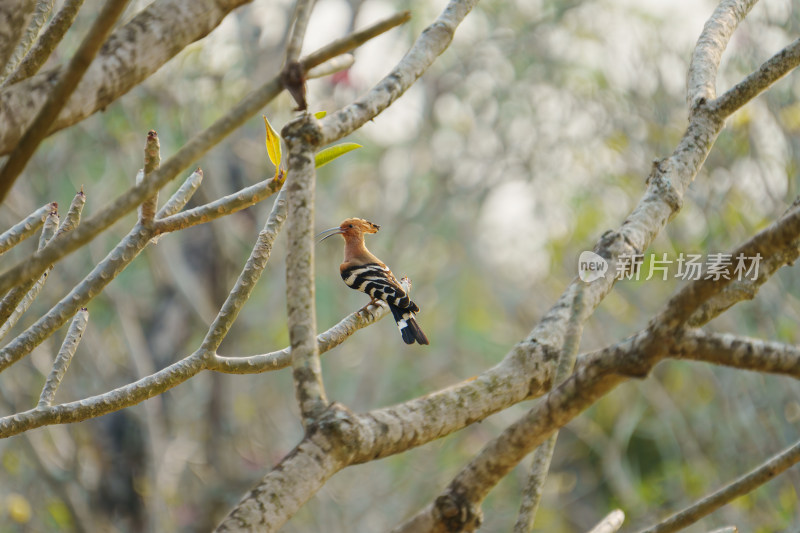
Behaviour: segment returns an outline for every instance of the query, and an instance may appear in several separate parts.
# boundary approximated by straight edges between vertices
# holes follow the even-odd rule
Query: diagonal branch
[[[795,444],[729,484],[681,511],[673,515],[656,525],[640,531],[640,533],[669,533],[679,531],[692,524],[733,500],[754,490],[772,479],[800,461],[800,443]]]
[[[206,337],[198,350],[164,369],[131,383],[108,392],[65,404],[31,410],[0,418],[0,438],[6,438],[45,425],[76,422],[96,417],[134,405],[168,390],[188,380],[207,368],[213,360],[213,352],[221,343],[247,298],[265,265],[270,253],[272,244],[286,216],[286,203],[281,192],[276,199],[269,217],[254,249],[234,287],[208,331]],[[20,341],[20,350],[25,351],[25,343]]]
[[[355,131],[368,121],[373,119],[404,93],[430,66],[435,60],[450,44],[456,28],[479,0],[450,1],[443,13],[420,36],[409,51],[391,72],[365,95],[337,112],[329,114],[321,120],[323,138],[320,145],[329,144]]]
[[[76,88],[103,44],[109,35],[114,24],[124,10],[129,0],[108,0],[94,22],[87,35],[64,71],[35,118],[21,138],[0,172],[0,201],[4,200],[16,180],[39,145],[46,136],[50,128]]]
[[[146,79],[187,46],[205,36],[218,26],[231,11],[250,0],[195,0],[188,2],[181,0],[156,0],[114,31],[86,73],[78,89],[57,118],[48,134],[66,128],[105,108]],[[53,80],[58,79],[63,71],[63,67],[48,70],[21,82],[5,87],[0,97],[0,155],[10,152],[50,95],[53,88]]]
[[[128,190],[91,218],[83,222],[79,228],[65,239],[55,242],[20,262],[0,276],[0,293],[5,292],[22,280],[36,278],[42,274],[49,264],[53,263],[92,240],[97,235],[146,200],[193,162],[256,113],[281,92],[280,76],[276,76],[244,98],[241,102],[205,130],[196,135],[146,180]],[[397,24],[388,25],[381,21],[357,34],[363,37],[376,35]],[[311,68],[331,58],[323,54],[313,54],[307,59],[300,59],[305,68]],[[337,45],[330,48],[341,54],[356,42],[345,37],[336,41]],[[389,18],[396,23],[396,17]]]
[[[291,365],[291,345],[279,351],[243,357],[222,356],[215,354],[212,362],[208,365],[208,369],[224,373],[243,374],[260,373],[284,368]],[[354,313],[350,314],[333,327],[317,336],[318,353],[322,354],[338,346],[357,331],[378,321],[389,313],[388,307],[380,300],[375,304],[371,304]]]
[[[0,254],[4,253],[24,240],[35,232],[44,222],[49,213],[58,208],[56,203],[49,203],[40,207],[21,221],[13,226],[8,230],[0,234]]]
[[[35,4],[35,9],[31,20],[26,29],[22,38],[14,50],[10,59],[4,66],[0,75],[0,87],[13,70],[17,68],[23,58],[28,52],[43,26],[47,20],[53,8],[54,0],[37,0]]]
[[[10,60],[15,49],[18,45],[19,41],[33,14],[35,6],[35,0],[6,0],[0,4],[0,68],[4,67]]]
[[[84,0],[66,0],[39,38],[34,46],[23,59],[12,75],[0,84],[0,89],[6,85],[13,84],[32,76],[43,66],[72,24]]]
[[[57,391],[74,355],[83,334],[88,323],[89,315],[87,308],[82,308],[75,316],[68,330],[64,340],[53,364],[52,368],[41,393],[37,407],[47,407],[52,405]]]
[[[514,528],[514,533],[527,533],[532,530],[537,510],[540,503],[546,478],[549,470],[557,438],[559,432],[554,432],[534,453],[528,480],[523,490],[521,506]],[[572,373],[577,356],[583,329],[583,325],[588,316],[584,312],[583,299],[584,285],[579,285],[575,293],[570,317],[564,344],[561,351],[554,379],[554,384],[560,384]]]
[[[711,103],[711,109],[727,117],[744,105],[800,64],[800,38],[783,49],[761,65],[758,69]]]

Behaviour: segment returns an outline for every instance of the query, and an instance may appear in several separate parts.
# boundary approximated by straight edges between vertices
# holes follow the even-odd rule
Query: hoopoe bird
[[[351,288],[365,293],[371,297],[371,301],[382,300],[388,304],[405,343],[410,344],[416,342],[422,345],[428,345],[429,341],[416,321],[415,315],[420,309],[410,298],[389,268],[366,248],[364,234],[377,233],[381,226],[359,218],[348,218],[341,223],[339,227],[331,228],[322,232],[318,236],[326,234],[319,243],[334,235],[342,235],[345,241],[344,260],[340,267],[340,274],[345,283]]]

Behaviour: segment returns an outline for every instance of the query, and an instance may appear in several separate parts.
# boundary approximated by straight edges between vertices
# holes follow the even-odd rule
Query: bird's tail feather
[[[416,342],[422,345],[429,345],[428,339],[415,320],[414,313],[406,309],[402,309],[390,304],[390,306],[393,316],[401,333],[403,340],[406,344],[412,344]]]

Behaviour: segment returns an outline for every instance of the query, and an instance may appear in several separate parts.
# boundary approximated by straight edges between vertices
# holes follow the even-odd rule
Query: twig
[[[159,168],[161,159],[160,152],[160,145],[157,133],[152,129],[148,133],[144,150],[144,166],[142,174],[142,180],[147,178]],[[156,213],[158,200],[158,190],[153,195],[145,200],[141,205],[139,209],[139,218],[140,222],[144,227],[152,224]],[[140,181],[137,175],[137,183]]]
[[[0,87],[21,81],[35,74],[47,60],[60,42],[72,24],[84,0],[65,0],[64,4],[51,21],[34,46],[27,54],[17,68],[15,72],[2,83]]]
[[[83,41],[37,115],[0,171],[0,201],[4,200],[12,186],[41,142],[46,137],[51,126],[65,105],[102,45],[127,4],[129,0],[108,0],[94,22],[88,34]]]
[[[29,280],[13,288],[5,295],[0,303],[0,323],[5,323],[28,294],[29,300],[24,312],[41,289],[53,265],[49,265],[46,271],[37,279]],[[58,218],[57,214],[51,214],[48,218],[39,241],[39,250],[53,239],[57,239],[73,230],[79,223],[82,210],[85,204],[85,194],[80,190],[74,197],[67,214],[56,229],[54,236],[50,233],[51,229],[48,222],[57,222]],[[40,286],[35,291],[31,291],[36,285]]]
[[[57,355],[42,391],[40,397],[37,407],[39,408],[51,406],[58,388],[68,368],[88,323],[89,315],[87,308],[82,308],[75,316],[68,330],[60,350]]]
[[[738,497],[748,493],[769,481],[795,464],[800,460],[800,441],[791,447],[776,455],[756,468],[727,485],[692,505],[666,519],[658,524],[643,530],[639,533],[666,533],[678,531],[695,522]]]
[[[307,78],[311,79],[324,77],[349,68],[355,63],[355,57],[351,54],[343,54],[333,58],[307,72]]]
[[[308,114],[284,126],[282,135],[289,149],[289,164],[285,187],[289,206],[287,231],[288,239],[288,251],[286,267],[288,323],[291,346],[291,356],[296,395],[305,427],[318,418],[329,405],[323,385],[319,355],[316,339],[316,324],[314,271],[314,230],[315,152],[319,144],[319,130],[316,120]]]
[[[57,203],[49,203],[42,206],[29,215],[24,219],[0,235],[0,254],[4,253],[34,233],[43,223],[49,213],[57,208]]]
[[[159,221],[176,214],[182,210],[189,201],[200,186],[203,179],[203,171],[198,167],[184,182],[174,194],[170,198],[159,211],[155,216]]]
[[[306,72],[310,72],[313,68],[341,55],[351,51],[368,41],[395,27],[400,25],[410,20],[411,16],[409,11],[406,11],[394,14],[365,28],[338,39],[318,50],[299,60],[300,64]]]
[[[4,321],[0,327],[0,339],[3,339],[16,324],[22,316],[28,309],[40,292],[49,275],[49,270],[40,276],[40,277],[20,301],[15,306],[10,316]],[[55,234],[59,224],[59,218],[56,210],[52,210],[47,217],[43,226],[39,241],[39,248],[43,247]],[[15,299],[14,291],[16,288],[9,291],[5,298]],[[4,304],[0,301],[0,310],[2,310]]]

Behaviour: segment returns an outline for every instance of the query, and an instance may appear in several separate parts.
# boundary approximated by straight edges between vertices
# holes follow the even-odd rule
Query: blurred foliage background
[[[496,364],[514,343],[526,335],[574,276],[579,252],[590,249],[604,231],[618,226],[640,197],[653,159],[670,154],[686,125],[685,74],[691,50],[715,2],[484,0],[462,23],[450,48],[406,95],[350,139],[365,146],[319,171],[316,220],[321,231],[355,215],[383,225],[367,244],[399,274],[411,277],[430,347],[405,347],[390,319],[373,325],[322,357],[328,396],[358,411],[389,405],[451,385]],[[250,376],[204,374],[144,404],[85,423],[44,428],[1,441],[0,531],[207,531],[302,437],[289,370]],[[720,486],[800,439],[800,388],[793,380],[685,362],[665,362],[647,380],[624,384],[562,430],[535,529],[555,533],[584,531],[616,506],[626,511],[628,524],[643,526]],[[127,188],[140,167],[146,132],[157,130],[165,158],[279,68],[291,2],[258,0],[238,10],[204,40],[189,47],[138,88],[89,119],[46,140],[0,213],[5,228],[49,200],[66,206],[81,185],[87,193],[86,217]],[[244,212],[166,237],[149,248],[90,305],[91,322],[56,400],[65,401],[103,392],[158,370],[192,352],[230,289],[271,206],[272,198]],[[793,74],[737,113],[728,123],[677,216],[648,252],[668,255],[727,252],[782,213],[797,195],[800,76]],[[360,532],[388,530],[431,500],[481,447],[530,406],[523,404],[411,452],[340,472],[283,528],[287,532]],[[396,63],[416,36],[442,10],[444,0],[318,0],[305,51],[396,10],[411,9],[413,21],[363,47],[350,71],[309,83],[311,111],[337,109],[368,89]],[[283,237],[278,239],[268,270],[219,353],[250,356],[287,346]],[[791,0],[766,0],[755,7],[725,53],[718,83],[721,92],[799,35],[800,13]],[[586,326],[582,352],[609,345],[641,328],[681,283],[679,279],[619,282]],[[799,309],[797,271],[787,267],[750,302],[740,304],[707,327],[795,344]],[[201,204],[271,176],[258,115],[200,161],[206,178],[194,201]],[[696,533],[735,523],[744,532],[782,531],[800,524],[799,473],[794,469],[687,530]],[[131,214],[86,248],[62,261],[19,328],[30,325],[98,262],[134,223]],[[316,249],[318,324],[322,331],[367,302],[340,281],[341,242],[331,239]],[[4,414],[34,406],[63,331],[0,377],[0,400]],[[485,531],[509,531],[517,512],[526,468],[518,468],[485,501]],[[78,45],[100,3],[87,3],[55,59],[64,61]],[[264,111],[277,129],[292,118],[294,104],[284,94]],[[11,265],[29,248],[9,253],[4,264]],[[129,17],[148,3],[140,0],[129,7]]]

